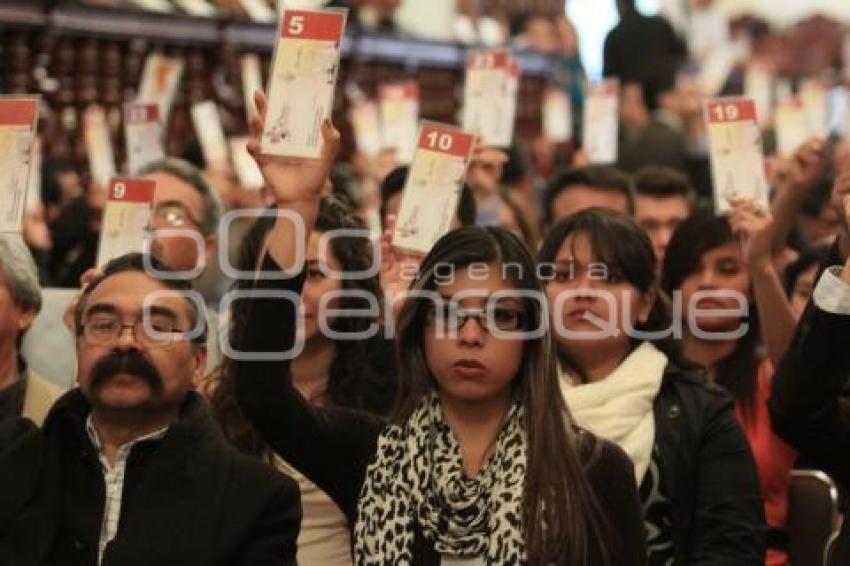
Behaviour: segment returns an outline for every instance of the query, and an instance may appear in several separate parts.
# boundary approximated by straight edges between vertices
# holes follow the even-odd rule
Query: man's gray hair
[[[190,163],[181,159],[170,157],[152,162],[139,171],[138,176],[142,176],[157,173],[164,173],[169,174],[192,186],[203,197],[204,210],[200,228],[203,235],[208,236],[217,230],[222,211],[222,205],[218,194],[214,187],[208,182],[201,170]]]
[[[20,236],[11,234],[0,234],[0,273],[11,297],[13,302],[20,308],[38,313],[42,305],[42,297],[37,268],[29,250]]]

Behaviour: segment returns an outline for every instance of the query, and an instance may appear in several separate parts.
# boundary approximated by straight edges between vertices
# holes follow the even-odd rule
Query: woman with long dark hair
[[[737,414],[755,458],[768,527],[766,565],[777,566],[787,564],[787,536],[785,532],[790,475],[796,456],[795,452],[772,432],[768,404],[773,369],[768,353],[777,360],[786,347],[794,324],[794,315],[786,300],[779,278],[772,270],[769,251],[754,253],[753,246],[769,250],[770,237],[765,228],[766,212],[759,212],[749,203],[739,203],[728,217],[715,215],[711,210],[699,210],[677,228],[667,249],[662,272],[662,288],[680,298],[681,347],[685,358],[702,369],[711,380],[733,394]],[[764,316],[784,317],[761,327],[759,303],[765,306]]]
[[[279,219],[268,236],[260,272],[289,278],[258,277],[255,296],[240,303],[246,317],[239,350],[255,354],[235,361],[238,400],[244,413],[273,450],[337,502],[352,526],[355,561],[359,564],[437,564],[460,560],[477,564],[560,563],[573,565],[642,564],[644,544],[636,491],[628,460],[616,447],[574,429],[559,393],[545,305],[529,252],[517,238],[499,229],[465,228],[445,235],[425,258],[400,311],[398,326],[398,395],[390,422],[357,411],[309,405],[293,388],[290,358],[294,355],[296,306],[282,291],[299,292],[304,280],[297,252],[305,237],[290,219]],[[317,162],[291,162],[260,155],[257,138],[249,144],[280,207],[299,216],[308,236],[316,219],[318,196],[338,139],[329,123],[323,124],[324,157]],[[521,271],[502,276],[503,265],[521,265]],[[444,278],[446,267],[455,275],[449,282]],[[264,110],[265,100],[257,96],[258,107]]]
[[[560,357],[562,393],[577,425],[621,446],[632,459],[643,509],[650,565],[762,564],[764,551],[764,522],[753,460],[727,394],[679,364],[667,300],[659,293],[654,249],[647,235],[629,215],[595,207],[572,215],[555,225],[545,239],[538,256],[538,269],[546,280],[546,289],[554,321]]]

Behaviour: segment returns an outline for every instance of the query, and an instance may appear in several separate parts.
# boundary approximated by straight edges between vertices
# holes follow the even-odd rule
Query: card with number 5
[[[276,49],[271,71],[268,92],[268,106],[262,137],[262,153],[273,155],[306,158],[319,158],[322,149],[321,123],[330,117],[339,67],[340,51],[347,15],[346,9],[319,10],[285,9],[282,14]]]
[[[393,237],[393,247],[426,255],[438,239],[450,230],[474,147],[475,136],[450,126],[433,123],[422,123],[417,138],[417,145],[406,181]]]

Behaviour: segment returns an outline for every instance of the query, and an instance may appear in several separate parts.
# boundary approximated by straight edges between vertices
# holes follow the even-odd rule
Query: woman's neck
[[[631,351],[630,344],[624,344],[614,348],[595,349],[587,347],[578,352],[572,352],[571,357],[576,369],[581,375],[582,380],[586,383],[591,383],[601,381],[608,377],[625,359]]]
[[[466,475],[473,476],[478,473],[495,445],[506,416],[510,409],[512,402],[512,393],[508,390],[503,396],[483,402],[469,402],[449,399],[444,394],[440,398],[440,404],[445,421],[452,430],[460,445],[463,462],[464,471]]]
[[[731,354],[734,350],[737,344],[737,340],[703,340],[688,333],[684,336],[683,345],[683,352],[685,359],[698,365],[706,371],[709,377],[713,379],[715,374],[717,365]]]
[[[336,356],[337,350],[335,343],[322,335],[306,342],[304,349],[292,362],[291,368],[293,383],[296,388],[304,398],[311,402],[320,403],[326,392],[330,374],[330,369]]]

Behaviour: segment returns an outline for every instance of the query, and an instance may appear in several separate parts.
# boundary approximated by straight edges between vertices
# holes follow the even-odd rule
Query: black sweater
[[[387,423],[374,415],[348,409],[313,407],[292,387],[289,361],[279,356],[293,347],[297,304],[304,278],[303,274],[287,279],[258,281],[257,289],[274,290],[279,298],[254,297],[236,305],[244,310],[246,324],[242,336],[237,337],[240,352],[278,354],[276,360],[243,360],[236,363],[237,395],[243,412],[273,450],[326,493],[341,508],[352,529],[356,519],[358,500],[368,465],[375,457],[378,438]],[[607,545],[615,566],[635,566],[645,563],[645,541],[641,511],[630,460],[619,448],[606,441],[584,442],[581,450],[591,485],[616,538]],[[418,536],[413,561],[417,564],[439,564],[439,556]],[[262,268],[264,272],[280,270],[267,255]]]

